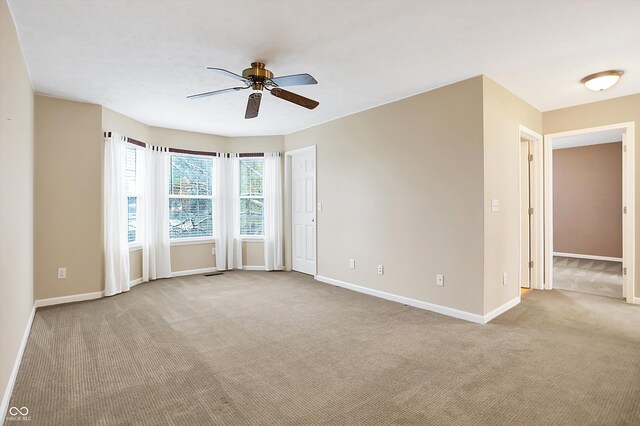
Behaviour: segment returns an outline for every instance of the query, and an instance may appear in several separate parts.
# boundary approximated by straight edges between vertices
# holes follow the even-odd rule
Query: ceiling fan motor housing
[[[263,90],[264,86],[264,81],[269,80],[273,78],[273,73],[267,69],[265,67],[264,63],[258,62],[252,62],[250,67],[242,71],[242,76],[251,80],[252,82],[252,90]]]

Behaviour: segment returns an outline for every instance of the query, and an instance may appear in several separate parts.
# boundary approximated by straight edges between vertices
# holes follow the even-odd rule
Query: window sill
[[[190,238],[170,240],[170,246],[192,245],[203,244],[213,244],[215,243],[215,239],[208,237],[204,238]]]
[[[263,236],[241,236],[241,242],[256,243],[265,241]]]
[[[143,247],[141,243],[130,243],[129,247],[129,251],[135,251],[142,250]]]

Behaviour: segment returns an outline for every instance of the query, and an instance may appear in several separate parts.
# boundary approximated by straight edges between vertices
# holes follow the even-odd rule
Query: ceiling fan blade
[[[235,91],[237,91],[249,88],[251,86],[246,86],[248,87],[236,87],[219,90],[201,93],[188,96],[187,95],[187,99],[193,99],[211,96],[230,92]]]
[[[270,91],[272,95],[285,100],[309,109],[315,109],[319,104],[319,102],[288,91],[283,89],[275,88]]]
[[[249,79],[246,78],[240,75],[234,73],[225,69],[212,67],[207,67],[208,70],[211,70],[223,75],[242,81],[248,84],[249,84]]]
[[[259,112],[259,109],[261,101],[262,93],[256,92],[249,95],[247,106],[245,114],[245,119],[249,119],[257,117]]]
[[[270,79],[277,87],[284,87],[300,85],[306,85],[317,84],[315,78],[308,74],[304,73],[305,74],[300,74],[292,75],[277,77]]]

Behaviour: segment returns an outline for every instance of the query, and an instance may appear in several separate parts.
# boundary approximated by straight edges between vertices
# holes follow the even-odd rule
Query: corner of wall
[[[519,299],[520,284],[518,280],[520,263],[519,252],[520,248],[519,197],[519,162],[520,124],[539,133],[542,133],[542,113],[534,108],[484,74],[482,78],[483,92],[483,168],[484,186],[483,203],[484,225],[484,313],[489,314]],[[495,198],[499,203],[499,211],[493,212],[490,204]],[[506,284],[503,284],[503,274],[506,274]]]

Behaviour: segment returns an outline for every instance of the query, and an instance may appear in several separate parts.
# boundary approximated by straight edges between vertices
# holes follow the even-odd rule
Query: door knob
[[[313,218],[311,219],[312,223],[315,223],[315,218]]]

